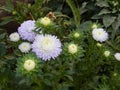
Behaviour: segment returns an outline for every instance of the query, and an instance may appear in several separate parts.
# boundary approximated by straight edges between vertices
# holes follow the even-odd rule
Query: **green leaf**
[[[5,37],[6,33],[2,33],[4,34],[0,34],[0,40],[1,40]]]
[[[109,7],[109,6],[108,2],[104,1],[100,1],[102,0],[99,1],[95,4],[100,7]]]
[[[0,44],[0,56],[1,56],[5,55],[6,51],[6,47],[5,44],[1,43]]]
[[[6,9],[10,12],[12,12],[14,9],[14,7],[12,3],[11,4],[11,0],[6,0]]]
[[[66,0],[67,3],[70,7],[73,13],[74,18],[76,26],[77,28],[80,24],[80,12],[79,8],[75,6],[74,2],[71,0]]]
[[[4,21],[0,22],[0,26],[4,25],[14,20],[12,17],[7,17],[3,18],[3,20]]]
[[[5,58],[9,60],[12,59],[16,58],[15,57],[11,55],[6,55]]]
[[[57,90],[69,90],[67,85],[63,84],[58,84],[58,85],[56,89]]]
[[[105,27],[108,27],[115,21],[116,17],[108,15],[104,15],[106,16],[103,16],[103,23]]]
[[[101,15],[111,13],[108,9],[102,9],[99,13],[98,15]]]
[[[87,31],[89,31],[92,25],[92,22],[91,21],[87,21],[83,23],[80,25],[80,30]],[[87,26],[87,27],[86,28],[86,26]]]
[[[120,25],[120,14],[119,14],[116,21],[114,21],[113,25],[112,23],[112,28],[115,30],[119,29]]]

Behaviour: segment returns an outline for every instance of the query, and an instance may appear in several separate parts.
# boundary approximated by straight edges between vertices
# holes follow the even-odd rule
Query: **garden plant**
[[[28,2],[22,2],[19,0],[5,0],[5,4],[0,6],[0,13],[7,12],[7,16],[0,17],[0,90],[120,90],[120,0],[28,0]],[[14,27],[16,30],[11,30],[9,27]],[[5,27],[9,24],[11,24],[8,28]]]

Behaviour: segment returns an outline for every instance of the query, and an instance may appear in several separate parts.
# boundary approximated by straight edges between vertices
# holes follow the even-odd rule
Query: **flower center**
[[[54,47],[54,45],[51,39],[47,38],[45,38],[42,43],[42,47],[45,52],[50,52]]]
[[[103,33],[99,32],[97,33],[100,35]]]
[[[18,36],[14,35],[14,39],[15,38]]]

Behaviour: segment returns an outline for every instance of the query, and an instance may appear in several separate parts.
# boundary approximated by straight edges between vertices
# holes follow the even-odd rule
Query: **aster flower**
[[[115,56],[116,60],[120,61],[120,53],[115,53],[114,58]]]
[[[83,56],[83,52],[84,52],[83,48],[77,44],[76,44],[72,42],[70,43],[64,43],[63,50],[63,55],[65,60],[77,60],[81,57]]]
[[[56,38],[58,37],[50,35],[46,34],[47,35],[40,35],[36,36],[35,40],[32,45],[32,51],[35,52],[38,57],[41,58],[46,61],[46,60],[50,60],[51,58],[55,59],[61,52],[62,51],[61,47],[61,43],[59,39]]]
[[[40,68],[42,68],[43,67],[42,60],[37,60],[39,59],[35,56],[37,55],[31,54],[25,54],[25,55],[19,58],[18,57],[17,63],[16,74],[19,76],[23,76],[24,75],[28,77],[28,76],[32,77],[32,75],[37,73],[38,71],[41,72]]]
[[[33,31],[35,28],[35,21],[29,20],[28,21],[24,21],[18,29],[18,32],[23,40],[33,41],[35,37],[35,33]]]
[[[31,44],[27,42],[24,42],[20,44],[18,48],[19,48],[21,52],[25,53],[29,52],[31,48]]]
[[[93,28],[92,34],[93,38],[97,41],[103,42],[107,40],[108,38],[108,34],[104,29],[100,28],[95,28],[94,30]]]
[[[17,32],[13,32],[15,33],[10,34],[9,39],[10,37],[10,41],[16,42],[20,40],[20,37],[18,33]]]

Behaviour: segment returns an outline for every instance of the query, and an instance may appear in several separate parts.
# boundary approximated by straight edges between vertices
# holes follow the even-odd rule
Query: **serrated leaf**
[[[111,12],[107,9],[102,9],[99,13],[98,15],[101,15],[110,13]]]
[[[80,30],[87,31],[89,31],[91,27],[92,23],[91,21],[87,21],[83,23],[80,25]],[[87,26],[87,27],[86,28],[86,26]]]
[[[115,30],[117,30],[118,29],[120,25],[118,21],[116,21],[112,24],[112,28]]]
[[[108,15],[104,15],[106,16],[103,16],[103,23],[105,27],[108,27],[115,21],[116,17]]]
[[[96,4],[97,6],[102,7],[109,7],[109,6],[108,2],[104,1],[98,1]]]
[[[114,21],[112,25],[112,28],[115,30],[119,29],[120,25],[120,13],[117,18],[118,19]]]
[[[102,18],[102,14],[101,16],[97,14],[96,14],[90,18],[93,19],[101,19]]]

